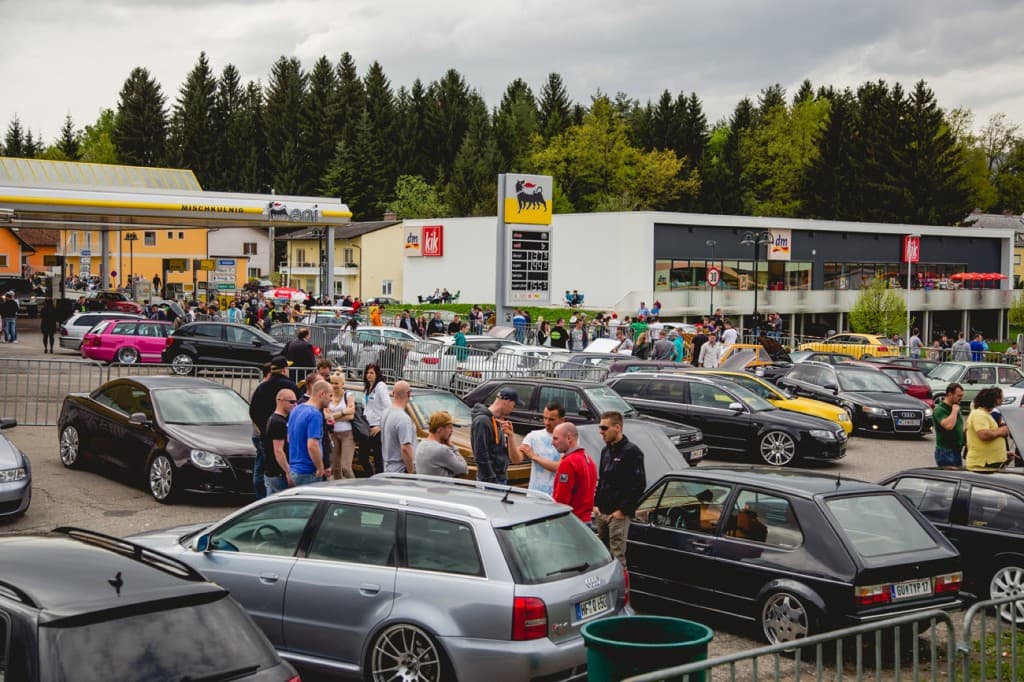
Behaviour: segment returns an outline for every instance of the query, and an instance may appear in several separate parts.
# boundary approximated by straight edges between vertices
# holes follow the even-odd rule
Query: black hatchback
[[[637,607],[694,607],[731,615],[757,624],[769,643],[789,642],[824,631],[934,608],[959,609],[961,574],[959,554],[949,541],[901,496],[879,485],[804,471],[751,468],[703,467],[666,475],[645,493],[629,529],[627,555],[632,597]]]
[[[258,367],[283,353],[284,344],[258,329],[247,325],[219,322],[195,322],[184,325],[172,333],[162,354],[162,363],[170,365],[174,374],[189,375],[195,371],[197,365]]]

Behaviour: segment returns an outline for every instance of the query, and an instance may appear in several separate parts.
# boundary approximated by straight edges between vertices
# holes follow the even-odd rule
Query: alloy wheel
[[[149,468],[149,484],[150,490],[154,498],[159,502],[166,502],[170,500],[174,493],[175,475],[174,466],[166,455],[160,455],[154,456]]]
[[[62,431],[60,435],[59,448],[59,454],[61,462],[65,467],[72,468],[79,466],[80,444],[80,438],[76,427],[72,425],[68,425]]]
[[[410,625],[394,625],[383,631],[375,640],[372,648],[370,666],[370,677],[375,682],[395,681],[408,682],[436,682],[441,679],[442,662],[439,649],[429,635],[420,628]]]
[[[190,375],[193,373],[195,364],[192,356],[186,353],[180,353],[173,358],[171,364],[172,373],[182,376]]]
[[[1024,624],[1024,567],[1010,565],[998,569],[993,576],[990,583],[990,599],[996,599],[1014,597],[1016,601],[998,606],[999,614],[1004,621],[1017,625]]]
[[[784,592],[779,592],[771,595],[764,603],[761,619],[763,632],[768,642],[774,644],[789,642],[804,638],[809,635],[810,627],[808,610],[795,595]]]
[[[139,361],[139,354],[136,348],[130,347],[120,348],[117,354],[117,358],[119,363],[127,365],[134,364]]]
[[[796,456],[796,445],[794,439],[787,433],[780,431],[771,431],[763,436],[760,442],[760,454],[764,462],[773,466],[783,466],[789,464]]]

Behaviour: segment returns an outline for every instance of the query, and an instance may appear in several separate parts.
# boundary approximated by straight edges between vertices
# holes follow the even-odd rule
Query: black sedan
[[[219,322],[195,322],[181,326],[167,338],[167,344],[162,354],[162,363],[170,365],[174,373],[182,376],[194,373],[197,365],[258,367],[282,353],[285,344],[255,328],[247,325]]]
[[[901,496],[879,485],[797,470],[701,467],[667,475],[646,492],[628,532],[627,556],[633,602],[638,607],[698,607],[756,622],[771,644],[796,640],[824,631],[931,608],[958,609],[962,574],[957,549]]]
[[[63,401],[58,421],[60,460],[66,468],[78,468],[91,461],[145,476],[147,488],[156,500],[162,503],[172,502],[183,491],[252,493],[252,474],[255,455],[247,403],[239,394],[224,385],[198,378],[155,376],[123,378],[110,381],[89,393],[68,394]]]
[[[1024,592],[1024,475],[1012,469],[1001,471],[970,471],[959,469],[918,468],[901,472],[885,478],[880,484],[891,487],[904,496],[948,538],[961,551],[965,576],[964,589],[983,599],[1018,596]],[[1024,605],[1019,601],[1001,608],[1001,616],[1019,625],[1024,623]]]
[[[639,374],[621,375],[608,381],[608,386],[642,414],[695,426],[701,430],[710,455],[736,454],[757,459],[759,463],[780,466],[793,464],[799,459],[838,459],[846,455],[847,439],[845,431],[836,422],[777,408],[766,400],[739,385],[724,378],[689,373],[673,374],[661,372],[654,374]]]
[[[904,393],[900,386],[888,376],[870,368],[844,364],[834,365],[817,362],[803,362],[796,365],[776,383],[794,394],[840,405],[848,412],[856,430],[868,433],[923,435],[932,430],[932,410],[919,400]]]

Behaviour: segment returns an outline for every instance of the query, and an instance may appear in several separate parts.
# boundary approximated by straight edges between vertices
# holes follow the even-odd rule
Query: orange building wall
[[[0,253],[7,256],[7,261],[6,265],[0,265],[0,275],[7,275],[20,276],[21,272],[21,260],[22,252],[20,242],[8,228],[2,228],[0,231]]]

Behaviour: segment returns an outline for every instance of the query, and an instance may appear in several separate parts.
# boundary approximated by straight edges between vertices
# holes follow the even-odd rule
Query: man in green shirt
[[[960,404],[964,394],[962,386],[955,382],[950,384],[946,387],[944,399],[935,404],[932,417],[935,431],[935,448],[934,455],[937,467],[963,467],[962,454],[964,438],[963,416],[960,411]]]

